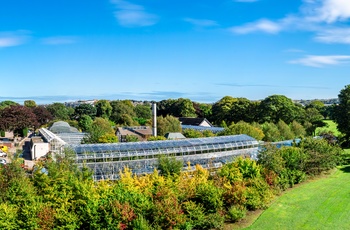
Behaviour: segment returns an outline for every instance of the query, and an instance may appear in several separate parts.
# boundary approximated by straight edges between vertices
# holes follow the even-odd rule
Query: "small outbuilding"
[[[166,133],[164,136],[165,138],[171,140],[175,140],[186,139],[186,138],[182,133],[176,132],[169,132],[171,133]]]
[[[36,160],[40,158],[41,157],[46,156],[50,149],[49,143],[45,142],[44,141],[41,137],[32,137],[31,140],[30,144],[31,158],[32,160]]]

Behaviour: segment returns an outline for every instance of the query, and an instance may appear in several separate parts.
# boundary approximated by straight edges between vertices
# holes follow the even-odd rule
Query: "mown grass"
[[[273,204],[266,210],[259,217],[250,227],[246,228],[250,230],[257,229],[279,229],[277,230],[289,229],[350,229],[350,166],[345,166],[336,170],[336,172],[327,177],[303,184],[295,188],[288,191],[282,196],[277,198]]]
[[[327,124],[326,127],[318,127],[316,130],[316,134],[317,136],[320,132],[327,131],[331,131],[335,136],[339,136],[341,134],[338,130],[337,128],[337,124],[332,120],[325,120],[323,121]]]

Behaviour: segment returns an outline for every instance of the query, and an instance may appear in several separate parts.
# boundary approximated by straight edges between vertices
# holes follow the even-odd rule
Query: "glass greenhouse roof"
[[[155,141],[141,142],[118,143],[98,144],[81,144],[69,145],[77,154],[94,153],[109,153],[113,152],[117,153],[126,152],[143,152],[151,150],[165,150],[169,149],[173,150],[181,148],[197,148],[201,149],[205,148],[204,146],[213,148],[222,147],[240,146],[256,144],[258,143],[255,139],[245,134],[239,135],[225,136],[215,137],[201,138],[197,138],[178,140]]]

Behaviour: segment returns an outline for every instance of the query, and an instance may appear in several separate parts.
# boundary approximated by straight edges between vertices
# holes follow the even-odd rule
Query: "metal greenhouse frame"
[[[91,169],[95,180],[109,179],[112,180],[118,179],[120,171],[127,167],[131,169],[133,173],[138,174],[152,173],[157,166],[159,155],[173,156],[183,161],[184,170],[194,170],[195,165],[199,164],[205,168],[216,168],[225,163],[232,161],[235,156],[245,155],[253,158],[257,158],[259,142],[253,138],[244,134],[238,135],[175,140],[136,142],[123,143],[93,144],[80,144],[79,141],[83,138],[83,134],[71,133],[63,133],[55,134],[44,128],[39,131],[45,139],[50,143],[51,149],[58,153],[63,153],[64,148],[72,149],[75,153],[76,162],[80,168],[87,167]]]
[[[194,169],[195,164],[199,164],[205,168],[216,168],[227,162],[232,161],[234,156],[245,155],[255,158],[258,152],[258,142],[252,137],[245,135],[236,135],[232,136],[228,136],[201,138],[197,138],[181,140],[173,140],[146,142],[116,143],[110,144],[87,144],[69,145],[76,154],[76,161],[80,167],[86,166],[93,170],[94,180],[109,179],[118,179],[120,171],[127,167],[131,169],[133,173],[137,174],[152,173],[156,167],[159,155],[163,155],[174,156],[178,159],[183,161],[184,165],[184,169],[188,169],[188,164]]]

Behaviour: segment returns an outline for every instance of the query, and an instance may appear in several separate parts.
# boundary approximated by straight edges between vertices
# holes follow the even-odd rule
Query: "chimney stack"
[[[152,133],[155,138],[157,135],[157,121],[156,108],[156,104],[154,101],[152,104]]]

